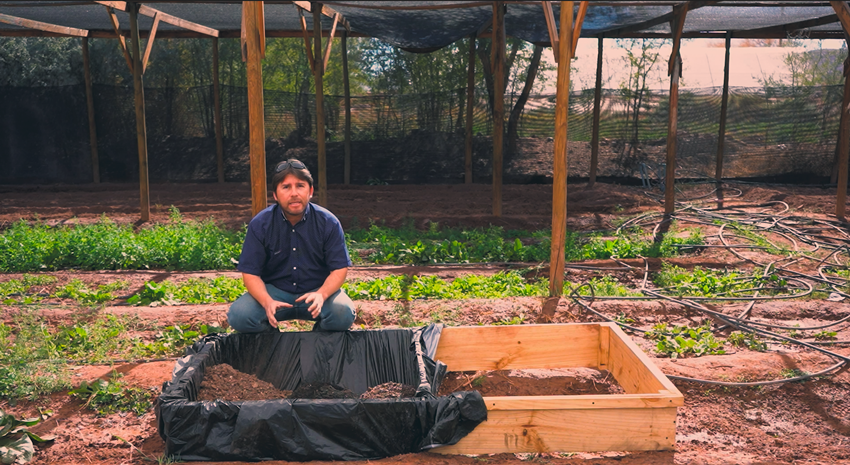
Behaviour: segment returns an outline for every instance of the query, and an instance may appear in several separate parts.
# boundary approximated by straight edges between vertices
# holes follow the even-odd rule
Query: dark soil
[[[238,401],[265,400],[290,397],[291,391],[281,391],[268,382],[260,380],[256,376],[243,373],[235,369],[228,364],[219,364],[206,369],[197,400],[202,401],[212,401],[217,400]]]
[[[346,388],[337,385],[325,383],[309,383],[298,386],[292,393],[290,398],[297,399],[355,399],[358,397],[353,392]]]
[[[400,384],[395,382],[388,382],[373,387],[361,394],[360,399],[377,399],[400,398],[414,397],[416,390],[413,386]]]
[[[468,390],[477,390],[484,396],[532,396],[555,395],[610,394],[623,394],[624,392],[612,375],[606,370],[598,370],[586,368],[576,368],[574,369],[539,370],[504,370],[480,372],[449,372],[440,387],[439,394],[446,395],[452,392]]]

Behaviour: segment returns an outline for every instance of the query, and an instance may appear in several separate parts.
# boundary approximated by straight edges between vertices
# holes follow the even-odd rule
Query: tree
[[[644,100],[652,94],[648,84],[648,80],[650,73],[660,58],[658,50],[664,40],[642,38],[644,39],[617,39],[617,46],[625,50],[626,54],[624,61],[629,70],[628,77],[619,84],[619,94],[625,104],[625,123],[628,134],[628,151],[623,144],[623,151],[620,155],[620,163],[623,167],[631,168],[638,156],[637,149],[639,142],[639,124],[641,111],[644,107]]]

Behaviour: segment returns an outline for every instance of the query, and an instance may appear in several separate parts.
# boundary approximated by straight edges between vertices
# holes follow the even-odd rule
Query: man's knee
[[[348,330],[355,318],[355,308],[351,299],[341,289],[325,303],[322,314],[322,323],[321,325],[324,330],[337,331],[343,331]]]
[[[246,292],[232,303],[227,313],[228,324],[236,331],[246,333],[268,331],[271,327],[265,318],[265,312],[259,304],[250,294]],[[258,313],[258,309],[263,311]]]

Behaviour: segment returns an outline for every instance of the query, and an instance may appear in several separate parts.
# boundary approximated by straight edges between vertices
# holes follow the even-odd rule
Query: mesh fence
[[[842,87],[833,86],[796,88],[734,88],[730,89],[724,156],[724,177],[737,178],[795,176],[829,177],[835,151]],[[0,87],[0,162],[5,168],[0,175],[0,183],[91,182],[92,170],[84,86],[28,88]],[[409,153],[428,153],[414,169],[452,174],[427,178],[424,182],[452,182],[462,180],[466,89],[448,92],[411,95],[374,95],[351,97],[353,154],[359,165],[377,167],[392,157],[403,158]],[[145,89],[146,121],[152,181],[204,181],[216,179],[212,87]],[[630,96],[619,91],[604,90],[601,103],[599,176],[637,177],[641,168],[657,168],[664,160],[670,97],[663,91]],[[97,85],[93,87],[101,178],[105,181],[130,181],[138,178],[133,88]],[[721,106],[721,88],[706,88],[679,92],[677,153],[678,177],[703,177],[714,174]],[[315,96],[265,90],[264,95],[268,160],[270,164],[290,150],[306,159],[315,148]],[[222,86],[221,95],[227,180],[247,180],[248,101],[246,88]],[[555,95],[539,95],[530,97],[517,126],[518,146],[508,157],[552,157]],[[588,175],[593,106],[592,89],[570,95],[570,176]],[[342,96],[324,96],[328,146],[330,183],[341,177],[341,146],[344,124],[344,104]],[[488,177],[493,122],[486,96],[476,96],[473,112],[476,172],[481,177]],[[422,182],[424,178],[387,172],[383,176],[396,182]],[[551,163],[542,163],[537,178],[551,176]],[[406,170],[404,160],[393,160],[391,170]],[[518,164],[506,163],[507,179]]]

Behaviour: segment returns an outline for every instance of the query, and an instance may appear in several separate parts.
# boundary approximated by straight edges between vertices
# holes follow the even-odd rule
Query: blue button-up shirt
[[[300,294],[320,288],[332,271],[352,266],[345,242],[343,230],[339,221],[333,214],[323,207],[309,203],[302,218],[295,226],[290,224],[279,205],[275,204],[263,210],[254,217],[249,224],[237,268],[241,272],[260,276],[264,282],[291,293]]]

